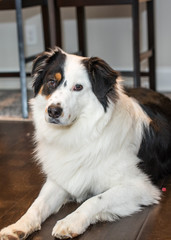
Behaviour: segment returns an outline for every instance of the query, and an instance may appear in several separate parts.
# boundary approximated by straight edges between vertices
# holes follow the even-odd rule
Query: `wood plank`
[[[0,76],[1,78],[4,77],[20,77],[20,72],[15,72],[17,71],[14,72],[11,71],[7,72],[0,72]],[[31,73],[27,72],[26,75],[28,77],[32,76],[31,75]]]
[[[143,3],[153,1],[151,0],[139,0],[140,3]]]
[[[132,76],[134,76],[134,72],[132,71],[128,71],[122,70],[120,71],[119,71],[122,76],[134,77]],[[141,71],[143,72],[140,72],[140,75],[145,77],[148,76],[149,76],[149,72],[145,71]]]
[[[57,6],[62,7],[70,7],[74,6],[78,7],[85,6],[92,6],[109,5],[120,5],[131,4],[132,2],[132,0],[92,0],[94,1],[90,0],[79,0],[81,1],[73,0],[57,0],[59,1],[55,1],[57,2]]]
[[[0,10],[14,10],[15,8],[15,1],[13,0],[0,0]],[[28,7],[32,7],[40,5],[44,5],[46,1],[42,0],[33,0],[35,1],[29,0],[22,0],[22,7],[24,8]]]
[[[149,58],[153,55],[153,51],[152,50],[148,50],[140,54],[140,61],[142,61]]]

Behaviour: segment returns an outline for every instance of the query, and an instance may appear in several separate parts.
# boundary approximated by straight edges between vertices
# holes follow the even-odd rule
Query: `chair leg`
[[[57,46],[62,48],[62,38],[61,23],[61,18],[60,9],[57,5],[57,1],[55,0],[54,0],[54,10],[55,20],[56,36],[56,44]]]
[[[20,77],[22,101],[22,112],[23,118],[27,118],[28,117],[28,113],[27,96],[27,90],[26,77],[25,64],[24,47],[23,31],[22,20],[22,9],[21,0],[15,0],[16,10],[16,20],[17,24],[18,42],[19,57],[20,73]]]
[[[45,49],[47,49],[51,47],[51,39],[50,35],[51,37],[50,30],[50,20],[49,15],[48,0],[45,0],[43,5],[41,5],[42,16],[43,26],[44,39]]]
[[[82,56],[87,56],[87,52],[86,39],[86,31],[85,14],[85,8],[83,7],[78,7],[76,8],[77,10],[77,24],[78,34],[78,38],[79,52],[80,52]]]
[[[139,5],[138,0],[133,0],[132,7],[132,12],[133,30],[133,65],[134,71],[133,69],[134,75],[134,87],[139,87],[140,85],[140,39],[139,32],[140,34],[139,25]]]
[[[148,35],[148,47],[150,50],[151,48],[153,53],[152,55],[149,59],[149,74],[150,88],[154,90],[156,90],[156,81],[155,64],[155,41],[154,24],[154,1],[152,0],[148,2],[147,3],[147,17]]]

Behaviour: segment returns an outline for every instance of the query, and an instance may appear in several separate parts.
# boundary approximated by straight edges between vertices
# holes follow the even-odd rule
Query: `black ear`
[[[60,52],[61,54],[61,49],[57,47],[54,49],[49,49],[49,51],[46,51],[39,55],[37,57],[33,62],[32,70],[33,84],[33,85],[35,96],[37,95],[43,83],[43,80],[48,68],[47,68],[49,64],[53,62],[57,57]]]
[[[48,56],[49,58],[49,54],[48,52],[44,52],[38,56],[37,57],[33,62],[32,70],[33,86],[35,96],[37,95],[43,83],[44,73],[45,75],[45,69],[47,62]]]
[[[83,61],[88,71],[89,77],[92,85],[92,89],[94,93],[103,106],[105,110],[106,111],[108,104],[108,97],[111,93],[114,95],[116,95],[115,86],[117,77],[120,75],[110,67],[105,61],[101,59],[96,57],[92,57]]]

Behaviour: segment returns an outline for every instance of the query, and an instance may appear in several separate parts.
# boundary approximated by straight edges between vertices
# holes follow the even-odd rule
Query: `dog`
[[[32,72],[34,92],[35,96],[31,101],[35,131],[34,139],[36,144],[35,151],[36,158],[46,176],[46,181],[37,198],[25,214],[15,223],[1,230],[0,235],[0,240],[13,239],[24,239],[35,231],[40,230],[42,222],[53,213],[57,213],[61,206],[69,201],[76,201],[82,204],[72,213],[56,223],[52,232],[53,236],[60,239],[73,238],[85,232],[89,225],[101,221],[114,221],[120,218],[131,215],[139,211],[145,206],[159,203],[161,196],[161,189],[157,186],[158,180],[171,173],[171,101],[165,96],[147,89],[135,89],[123,90],[119,74],[115,71],[103,60],[97,57],[86,58],[69,54],[57,47],[41,54],[34,60]]]

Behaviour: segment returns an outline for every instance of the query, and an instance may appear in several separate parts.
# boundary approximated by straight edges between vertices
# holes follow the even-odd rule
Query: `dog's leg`
[[[126,186],[121,185],[117,187],[114,187],[103,193],[87,200],[75,211],[63,219],[57,222],[53,230],[52,235],[62,239],[75,237],[83,233],[89,225],[98,221],[113,221],[120,217],[128,216],[135,212],[139,211],[141,208],[140,204],[149,205],[154,203],[158,203],[160,196],[160,191],[149,183],[149,186],[141,186],[142,184],[138,186],[133,186],[134,183],[131,182],[130,185],[124,185]]]
[[[68,198],[68,194],[62,189],[60,187],[50,180],[47,180],[42,189],[38,197],[24,215],[14,224],[8,226],[0,231],[0,240],[13,240],[24,239],[30,234],[35,231],[40,229],[41,227],[41,223],[49,216],[53,213],[58,211],[61,206],[66,202]]]

